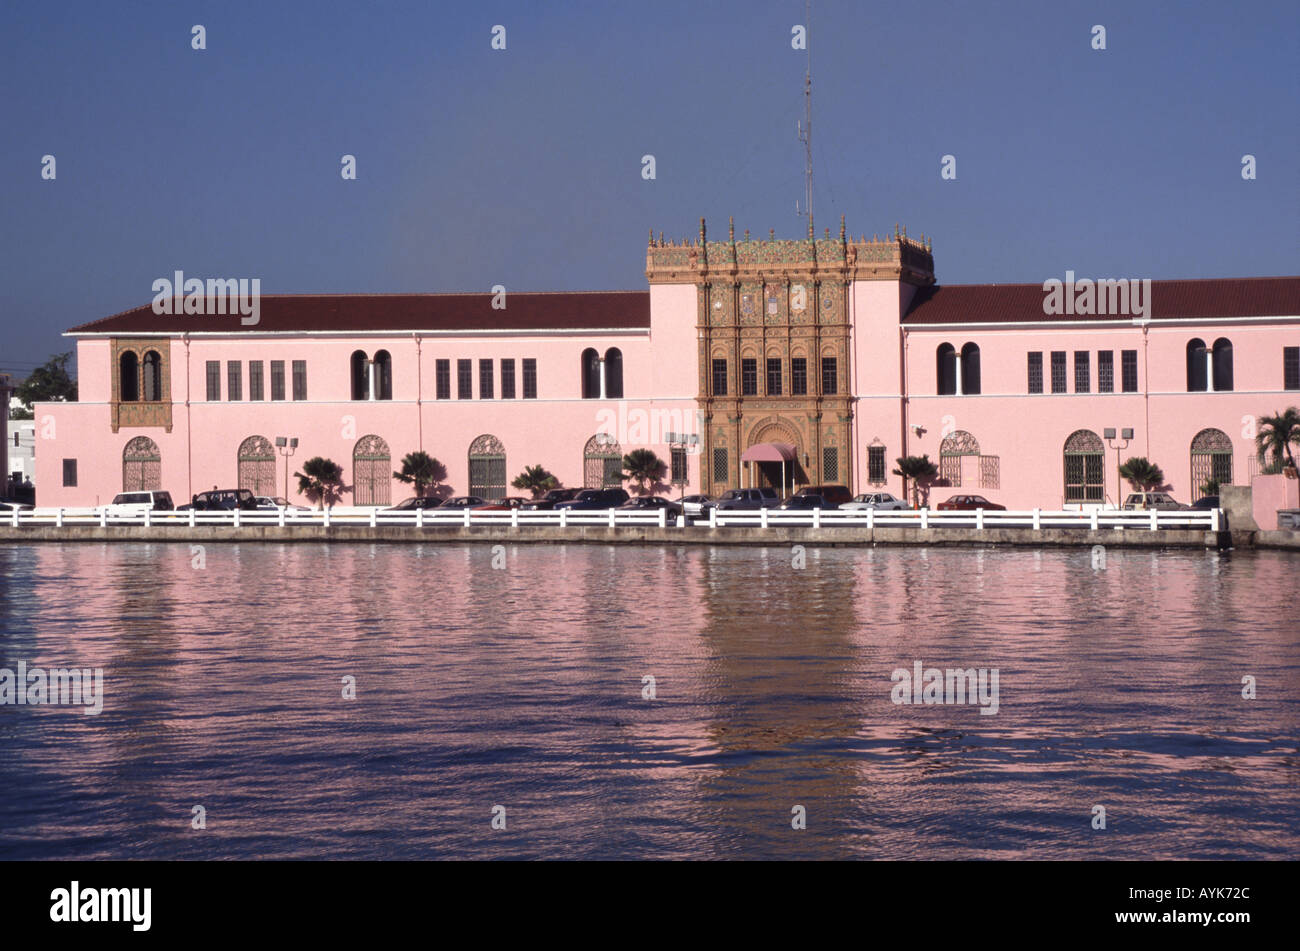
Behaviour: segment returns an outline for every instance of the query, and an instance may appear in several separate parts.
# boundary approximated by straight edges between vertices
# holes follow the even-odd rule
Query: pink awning
[[[752,446],[741,455],[741,462],[755,461],[760,462],[794,462],[796,457],[796,450],[794,445],[786,443],[762,443]]]

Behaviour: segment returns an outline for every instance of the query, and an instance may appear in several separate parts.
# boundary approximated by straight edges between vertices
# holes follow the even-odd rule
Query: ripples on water
[[[106,702],[99,717],[68,708],[0,706],[0,857],[117,858],[712,858],[1300,858],[1297,734],[1300,646],[1295,600],[1300,557],[1288,553],[1109,551],[1106,570],[1093,571],[1088,549],[1053,551],[891,548],[808,549],[805,569],[792,569],[789,549],[506,545],[504,570],[494,570],[489,545],[206,545],[206,569],[195,570],[188,544],[0,546],[0,665],[104,667]],[[891,671],[919,660],[928,666],[1000,669],[1000,712],[981,717],[976,706],[897,706],[890,701]],[[1242,675],[1258,677],[1258,699],[1241,699]],[[1092,805],[1107,807],[1107,831],[1091,829]],[[190,830],[193,805],[206,807],[207,831]],[[807,830],[791,829],[792,805],[807,807]],[[491,830],[491,808],[506,806],[507,830]],[[343,676],[357,677],[357,700],[341,699]],[[641,699],[645,674],[656,678],[657,701]]]

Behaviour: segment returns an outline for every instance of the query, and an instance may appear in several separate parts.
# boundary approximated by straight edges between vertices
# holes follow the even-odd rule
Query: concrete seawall
[[[1253,543],[1224,531],[1187,530],[1101,529],[937,528],[843,526],[827,527],[709,528],[706,524],[684,527],[580,525],[558,529],[552,526],[460,526],[416,527],[334,523],[330,526],[225,525],[169,526],[118,525],[34,526],[0,526],[0,542],[101,542],[105,541],[225,543],[290,542],[496,543],[529,544],[575,543],[665,545],[739,545],[762,546],[802,544],[825,546],[907,545],[948,546],[1090,547],[1096,545],[1131,548],[1177,548],[1216,549]],[[1295,536],[1267,545],[1256,543],[1259,547],[1300,548],[1300,532],[1260,534]]]

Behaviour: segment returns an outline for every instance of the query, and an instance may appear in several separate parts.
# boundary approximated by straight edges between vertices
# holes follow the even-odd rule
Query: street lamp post
[[[275,437],[275,445],[278,451],[284,458],[284,499],[288,505],[288,491],[287,487],[288,471],[288,460],[295,452],[299,442],[297,437],[290,438],[281,436]]]
[[[1116,451],[1117,469],[1117,507],[1122,507],[1122,477],[1120,473],[1120,450],[1127,448],[1134,436],[1134,430],[1130,428],[1123,428],[1120,432],[1120,438],[1124,439],[1122,443],[1117,443],[1116,428],[1105,428],[1104,434],[1107,444]]]
[[[699,445],[699,434],[691,434],[671,432],[666,432],[665,437],[670,447],[670,468],[671,466],[671,453],[676,450],[681,449],[685,455],[690,449]],[[685,457],[681,479],[675,480],[679,486],[679,502],[684,498],[684,488],[689,480]]]

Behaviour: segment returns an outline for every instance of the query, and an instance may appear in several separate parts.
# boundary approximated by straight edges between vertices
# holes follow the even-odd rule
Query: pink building
[[[856,493],[880,487],[902,495],[895,457],[928,453],[950,487],[936,496],[972,491],[1015,508],[1101,504],[1124,496],[1105,429],[1134,430],[1121,456],[1144,455],[1163,467],[1176,499],[1191,501],[1208,478],[1245,484],[1254,472],[1254,418],[1300,401],[1300,277],[1151,282],[1145,314],[1048,314],[1042,285],[936,286],[930,246],[900,233],[880,239],[825,238],[708,241],[702,223],[698,241],[649,241],[646,291],[484,294],[263,296],[257,324],[245,325],[238,314],[159,315],[148,305],[75,327],[80,403],[37,405],[39,505],[72,507],[104,503],[125,489],[160,488],[180,502],[207,488],[245,486],[262,495],[285,495],[285,463],[273,445],[279,435],[300,440],[288,467],[288,497],[299,502],[293,471],[307,458],[323,455],[343,465],[349,505],[386,505],[412,493],[390,475],[407,452],[425,450],[447,466],[450,491],[492,497],[519,493],[508,484],[527,465],[542,464],[569,487],[613,483],[623,453],[644,446],[668,462],[672,494],[748,485],[846,484]],[[667,443],[668,432],[698,435],[700,444],[683,451]],[[776,447],[784,464],[750,461],[757,446]]]

